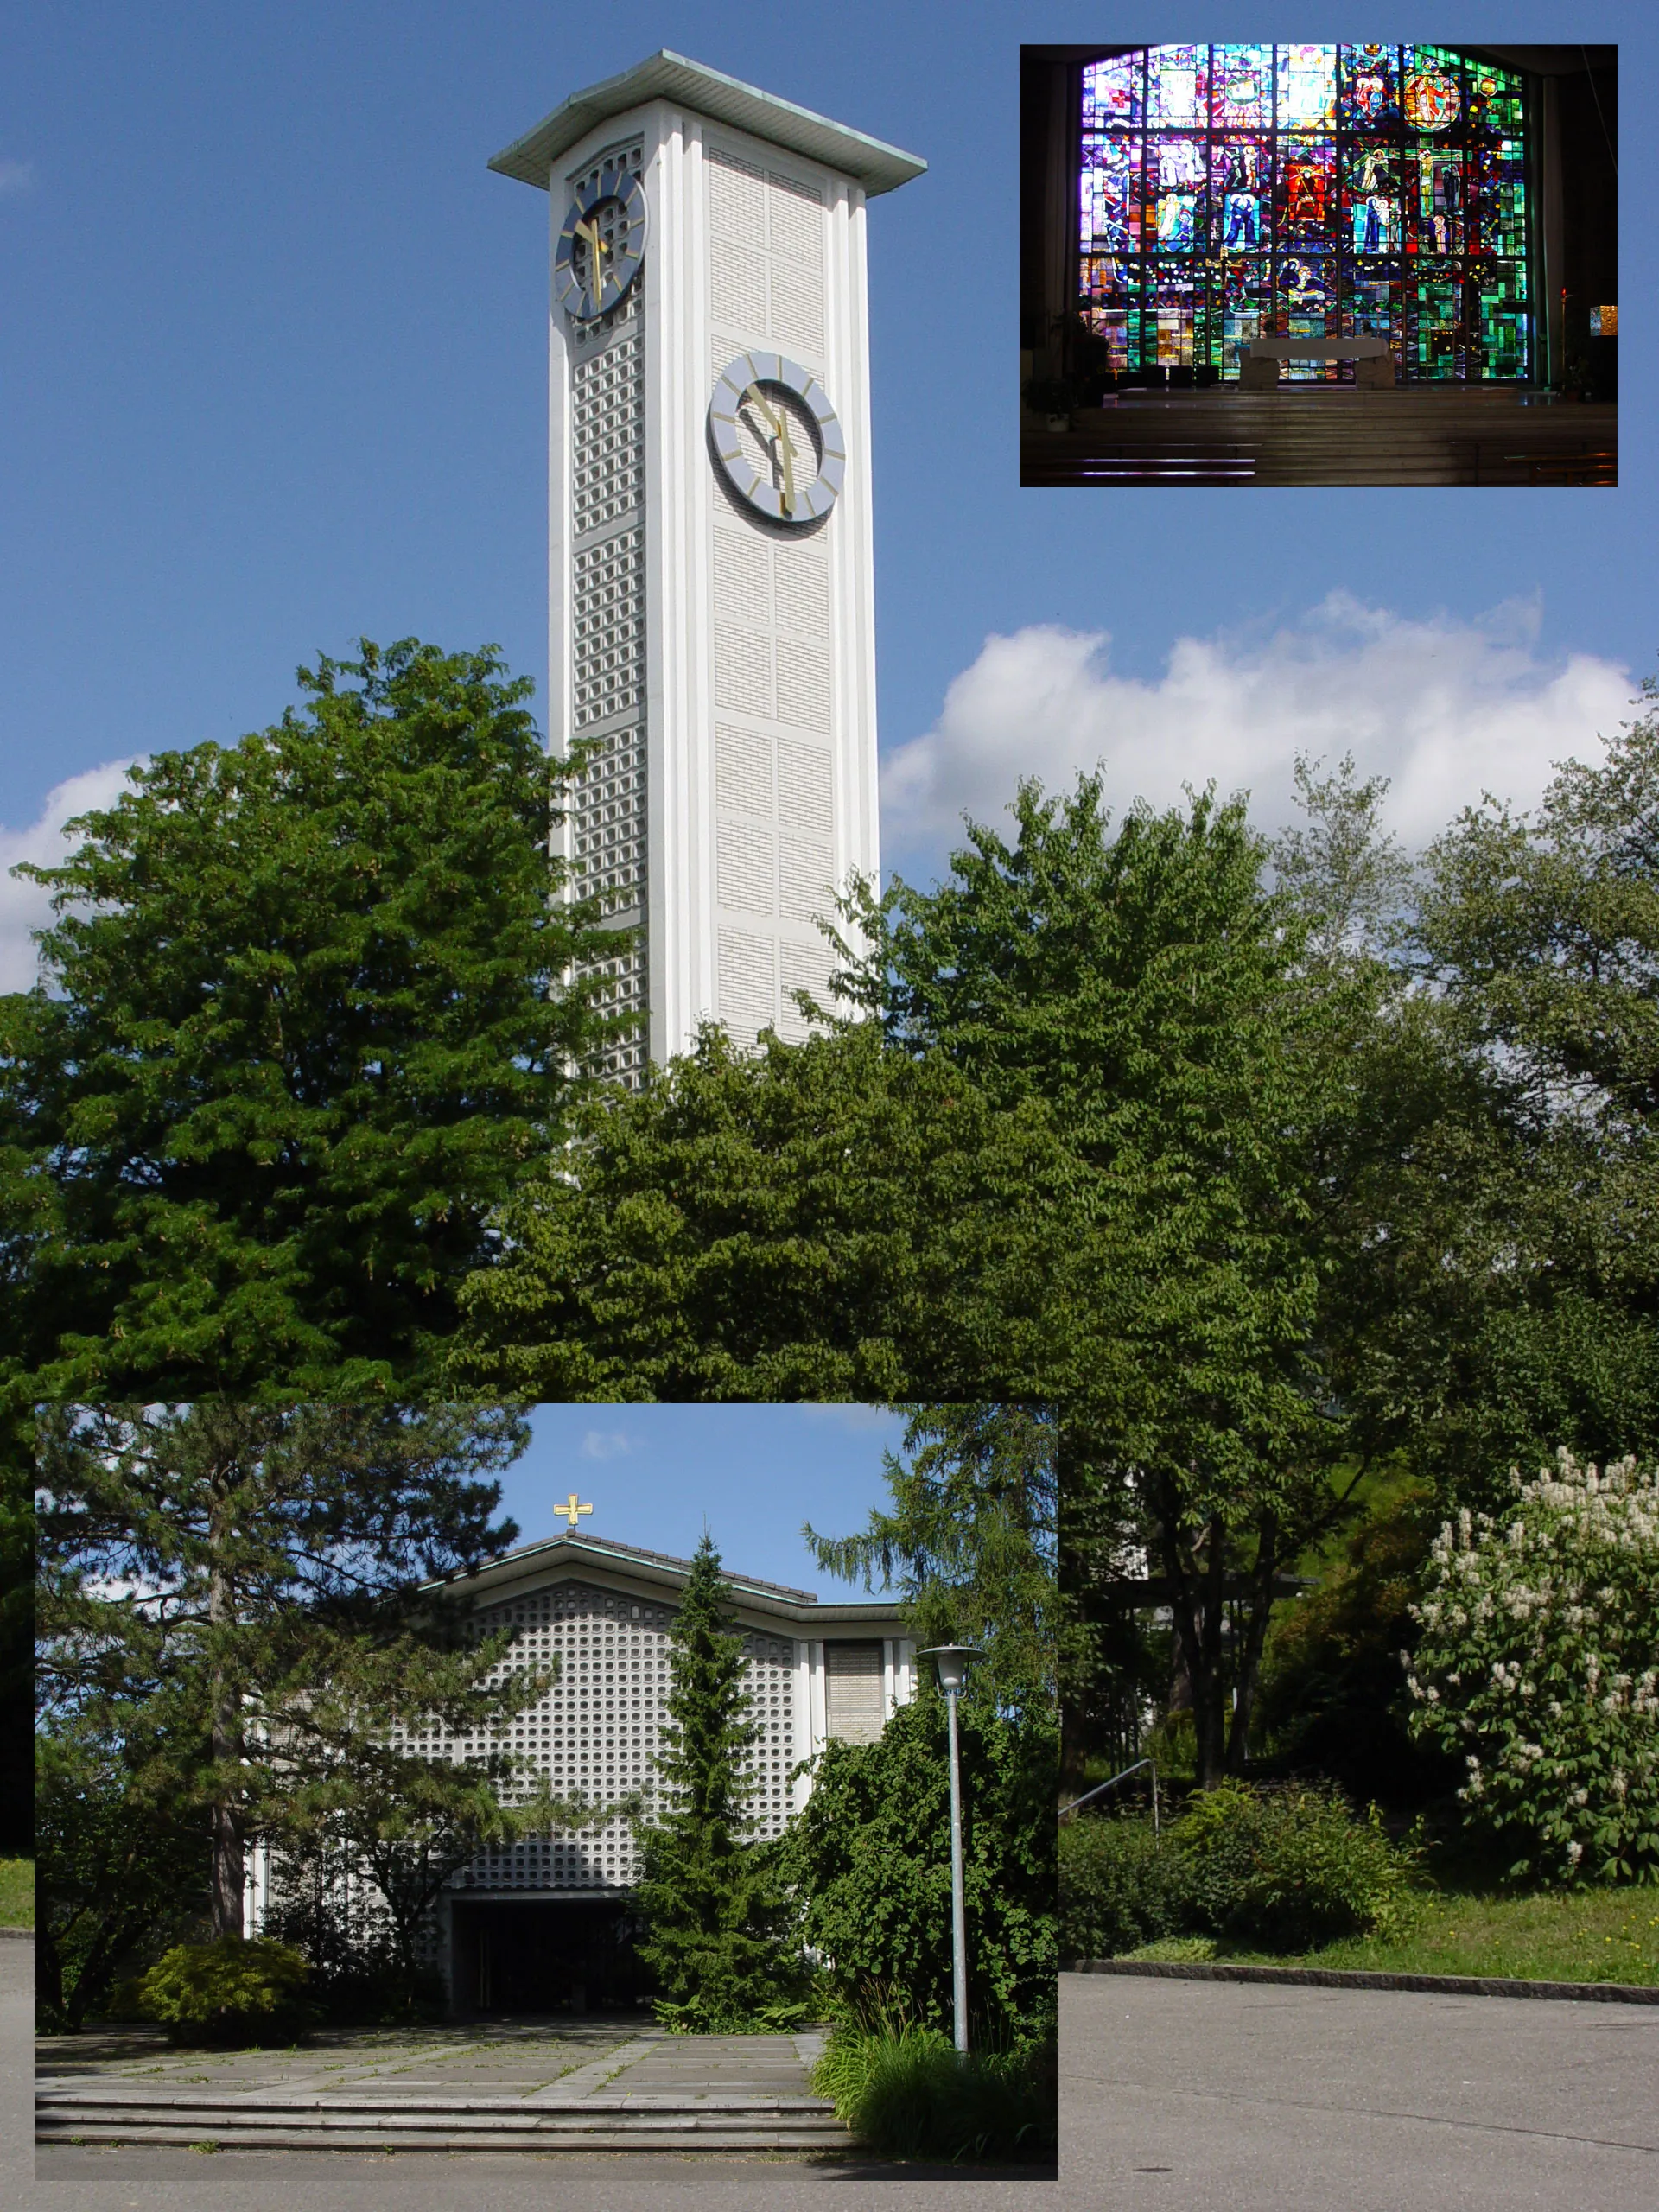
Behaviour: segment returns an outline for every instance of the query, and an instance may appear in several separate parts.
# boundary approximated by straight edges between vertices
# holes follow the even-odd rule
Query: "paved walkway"
[[[320,2031],[298,2048],[221,2053],[173,2050],[154,2032],[137,2028],[41,2041],[36,2054],[36,2145],[138,2144],[193,2150],[524,2152],[745,2151],[847,2153],[853,2146],[828,2100],[812,2095],[808,2076],[823,2044],[818,2034],[675,2037],[636,2021],[585,2024],[556,2018],[397,2033]]]
[[[643,2056],[639,2022],[480,2024],[459,2035],[453,2027],[402,2030],[323,2030],[298,2049],[227,2052],[174,2050],[162,2031],[139,2027],[93,2031],[79,2037],[37,2037],[34,2060],[37,2084],[132,2082],[156,2088],[202,2086],[254,2101],[272,2088],[335,2096],[372,2087],[378,2096],[445,2090],[459,2095],[537,2096],[556,2086],[581,2094],[637,2044]]]
[[[1659,2007],[1064,1974],[1061,1978],[1060,2203],[1105,2208],[1167,2207],[1167,2212],[1650,2212],[1659,2206]]]

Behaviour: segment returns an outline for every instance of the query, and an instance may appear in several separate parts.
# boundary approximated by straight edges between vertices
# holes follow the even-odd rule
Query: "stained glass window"
[[[1248,339],[1262,335],[1385,335],[1407,380],[1524,379],[1530,367],[1529,212],[1524,88],[1521,77],[1440,45],[1183,45],[1134,48],[1083,68],[1079,257],[1080,311],[1105,341],[1109,365],[1120,376],[1151,367],[1207,368],[1236,379]],[[1289,362],[1280,372],[1287,381],[1332,381],[1344,372],[1336,363]]]

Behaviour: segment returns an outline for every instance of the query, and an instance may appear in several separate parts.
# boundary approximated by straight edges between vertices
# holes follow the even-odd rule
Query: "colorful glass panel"
[[[1400,123],[1398,49],[1391,45],[1343,45],[1339,49],[1339,118],[1344,128],[1359,132],[1383,132],[1397,127]]]
[[[1282,45],[1277,48],[1277,124],[1280,130],[1330,131],[1336,122],[1336,48],[1334,45]]]
[[[1160,261],[1153,264],[1142,311],[1142,365],[1188,366],[1193,365],[1206,313],[1209,289],[1206,270],[1201,263]]]
[[[1271,140],[1249,139],[1218,143],[1212,148],[1211,167],[1211,198],[1213,244],[1224,253],[1260,251],[1270,245],[1272,158]]]
[[[1132,288],[1129,269],[1123,261],[1114,257],[1090,257],[1081,264],[1084,319],[1106,343],[1108,369],[1116,375],[1140,366],[1138,342],[1131,348],[1131,317]]]
[[[1278,188],[1277,236],[1281,245],[1314,244],[1326,240],[1332,231],[1335,209],[1335,145],[1333,140],[1287,140],[1281,143]]]
[[[1210,48],[1205,45],[1172,45],[1150,48],[1147,60],[1147,121],[1154,128],[1203,129],[1207,122],[1209,64]]]
[[[1281,335],[1300,337],[1324,337],[1336,334],[1337,300],[1335,256],[1327,253],[1285,255],[1278,263],[1277,326]],[[1281,376],[1290,382],[1336,381],[1338,364],[1294,360],[1282,365]]]
[[[1429,60],[1410,69],[1404,78],[1402,102],[1404,118],[1408,128],[1428,133],[1449,132],[1463,113],[1463,92],[1458,77],[1435,61]]]
[[[1214,364],[1225,377],[1237,377],[1243,355],[1243,348],[1248,340],[1271,332],[1273,326],[1271,264],[1267,259],[1230,257],[1222,270],[1218,340]]]
[[[1401,155],[1395,148],[1363,143],[1346,149],[1343,164],[1343,225],[1344,242],[1355,254],[1397,254],[1402,244],[1400,184]]]
[[[1149,219],[1147,244],[1160,253],[1191,252],[1201,245],[1200,221],[1207,181],[1205,143],[1200,137],[1160,134],[1147,139],[1147,190]]]
[[[1086,137],[1097,130],[1137,127],[1143,122],[1143,56],[1128,53],[1096,64],[1084,72],[1083,94],[1083,129]]]
[[[1458,150],[1423,149],[1408,156],[1408,165],[1414,173],[1414,189],[1411,195],[1413,219],[1407,251],[1444,257],[1465,251],[1465,158]]]
[[[1085,145],[1082,177],[1081,247],[1084,254],[1103,251],[1118,253],[1130,251],[1134,242],[1131,181],[1137,149],[1133,140],[1124,137],[1112,137]]]
[[[1505,140],[1495,148],[1483,148],[1471,156],[1469,193],[1469,252],[1521,258],[1526,251],[1527,198],[1523,162],[1516,142]]]
[[[1274,48],[1270,45],[1218,45],[1214,48],[1211,72],[1211,122],[1216,130],[1231,132],[1270,129],[1274,122]]]
[[[1408,378],[1522,377],[1529,373],[1531,323],[1527,276],[1530,248],[1524,83],[1516,74],[1438,45],[1188,45],[1130,49],[1084,67],[1078,214],[1080,311],[1106,340],[1109,365],[1119,374],[1149,366],[1210,366],[1232,379],[1249,338],[1260,334],[1385,335]],[[1307,362],[1284,370],[1295,381],[1351,376],[1351,369]]]

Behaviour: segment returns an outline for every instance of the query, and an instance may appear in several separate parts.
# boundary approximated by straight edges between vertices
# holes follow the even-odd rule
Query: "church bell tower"
[[[606,969],[612,1009],[641,1016],[636,1037],[607,1055],[607,1071],[626,1081],[689,1046],[701,1020],[718,1020],[741,1044],[772,1025],[786,1038],[805,1033],[793,992],[827,1001],[831,955],[816,921],[855,872],[874,877],[879,861],[865,202],[923,173],[919,159],[664,51],[571,98],[489,165],[550,194],[552,240],[550,402],[550,741],[556,753],[582,741],[588,753],[563,835],[575,892],[597,898],[607,922],[636,933]]]

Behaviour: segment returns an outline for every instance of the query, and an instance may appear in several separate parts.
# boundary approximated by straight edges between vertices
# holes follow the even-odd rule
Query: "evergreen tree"
[[[635,1903],[646,1927],[639,1954],[662,1985],[664,2017],[690,2030],[732,2030],[749,2025],[766,2006],[785,1999],[798,1976],[788,1934],[789,1915],[771,1849],[748,1840],[755,1823],[745,1809],[747,1757],[758,1736],[743,1683],[743,1640],[728,1617],[719,1555],[707,1533],[699,1545],[671,1633],[670,1719],[657,1763],[659,1792],[656,1820],[636,1828],[644,1869]]]
[[[978,1645],[984,1655],[973,1671],[976,1691],[1005,1713],[1035,1713],[1052,1722],[1056,1693],[1057,1600],[1056,1560],[1058,1422],[1049,1410],[1015,1405],[911,1407],[901,1453],[884,1455],[891,1508],[872,1510],[865,1531],[839,1540],[803,1531],[821,1567],[843,1580],[899,1588],[912,1633],[920,1646],[958,1642]]]
[[[247,1843],[343,1820],[386,1799],[388,1762],[402,1773],[408,1801],[476,1821],[480,1770],[392,1749],[396,1723],[432,1717],[452,1731],[486,1733],[543,1694],[549,1676],[509,1660],[510,1635],[475,1641],[464,1610],[423,1594],[420,1586],[499,1554],[518,1534],[511,1522],[491,1522],[499,1485],[486,1478],[518,1455],[528,1432],[516,1414],[480,1408],[244,1407],[55,1408],[43,1418],[39,1452],[38,1707],[45,1732],[122,1745],[130,1818],[143,1820],[149,1806],[194,1812],[210,1847],[211,1914],[216,1934],[240,1934]]]

